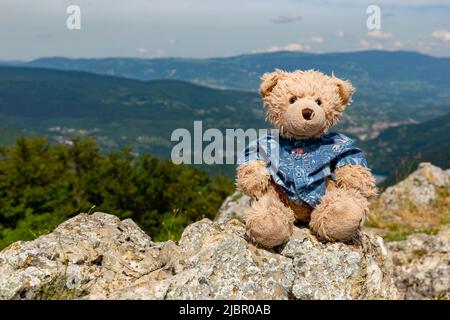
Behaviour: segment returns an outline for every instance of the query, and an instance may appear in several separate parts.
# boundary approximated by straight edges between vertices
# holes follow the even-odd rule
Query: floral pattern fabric
[[[238,161],[238,165],[255,160],[264,160],[272,178],[276,184],[280,186],[286,195],[297,204],[307,203],[314,208],[325,194],[327,176],[335,180],[334,172],[336,168],[351,164],[367,167],[367,163],[363,151],[355,146],[353,140],[341,133],[327,133],[316,139],[294,140],[268,134],[250,143],[243,151]]]

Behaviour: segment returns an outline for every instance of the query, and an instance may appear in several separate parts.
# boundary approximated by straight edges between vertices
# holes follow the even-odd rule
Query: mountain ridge
[[[272,126],[264,121],[264,111],[259,95],[254,92],[212,88],[185,80],[173,79],[143,80],[124,78],[114,75],[104,75],[83,71],[67,71],[34,67],[0,66],[0,109],[1,123],[29,135],[47,135],[59,143],[70,143],[70,138],[79,134],[93,134],[105,149],[134,146],[138,152],[150,152],[158,156],[168,158],[171,149],[170,133],[177,128],[191,129],[194,120],[204,120],[204,128],[266,128]],[[420,84],[406,81],[399,87],[391,83],[375,82],[359,86],[352,105],[346,110],[342,122],[334,130],[343,132],[364,142],[377,173],[393,174],[391,164],[382,159],[394,159],[387,152],[385,157],[375,157],[386,136],[388,141],[396,141],[395,136],[389,135],[389,127],[395,126],[402,130],[404,123],[422,122],[439,117],[449,112],[448,91],[430,84]],[[446,151],[450,146],[441,143],[439,148],[425,150],[430,153],[421,156],[420,161],[430,161],[432,157],[442,159],[436,164],[446,167],[448,162]],[[280,56],[291,55],[298,57],[298,53],[286,52]],[[258,82],[260,74],[255,73],[252,78]],[[419,134],[433,127],[424,128],[420,127]],[[413,52],[413,56],[427,57]],[[271,57],[271,54],[260,54],[264,57]],[[368,52],[354,53],[365,56]],[[376,141],[380,133],[384,136]],[[397,144],[404,145],[397,138]],[[371,52],[377,56],[381,52]],[[243,59],[239,56],[231,59]]]
[[[164,80],[144,81],[80,72],[14,67],[0,67],[0,115],[4,124],[17,129],[28,135],[48,135],[58,140],[66,141],[75,134],[95,130],[94,134],[105,147],[123,147],[134,143],[146,150],[166,158],[171,154],[166,152],[171,145],[170,133],[177,128],[191,128],[194,120],[203,120],[205,126],[218,128],[239,127],[258,127],[263,125],[264,120],[259,97],[256,93],[241,92],[233,90],[221,90],[204,87],[180,80]],[[247,112],[239,113],[244,107]]]
[[[450,82],[444,71],[450,69],[450,58],[442,57],[435,57],[412,51],[390,51],[372,50],[368,51],[341,52],[331,53],[311,53],[287,51],[282,51],[271,53],[263,53],[245,54],[228,57],[206,58],[152,58],[148,59],[120,57],[98,58],[82,58],[46,57],[37,59],[23,64],[24,67],[44,67],[65,70],[82,70],[102,74],[115,74],[120,76],[148,80],[159,78],[179,78],[205,85],[256,91],[260,74],[278,68],[291,70],[316,68],[329,74],[334,70],[339,76],[352,78],[350,71],[358,71],[361,82],[369,74],[376,76],[375,80],[385,79],[389,74],[393,74],[394,69],[387,73],[380,71],[376,64],[386,67],[393,63],[399,66],[407,66],[402,70],[406,72],[409,68],[418,73],[416,80],[420,80],[420,76],[426,78],[434,84],[439,85],[444,79],[447,86]],[[427,76],[426,70],[419,68],[424,63],[428,64],[427,68],[432,68],[434,79]],[[405,79],[399,71],[393,79],[409,80],[411,76],[410,72]]]

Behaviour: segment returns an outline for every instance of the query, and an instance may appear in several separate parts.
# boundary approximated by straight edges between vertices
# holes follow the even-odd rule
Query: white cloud
[[[360,49],[367,50],[372,49],[383,50],[384,47],[383,46],[381,43],[372,43],[364,39],[361,39],[359,43],[360,45]]]
[[[370,43],[366,40],[365,39],[361,39],[360,41],[360,45],[361,47],[366,49],[370,47]]]
[[[311,38],[311,42],[314,43],[324,43],[324,38],[320,36],[312,36]]]
[[[368,36],[374,38],[384,40],[388,39],[392,39],[393,38],[393,34],[390,32],[384,32],[380,30],[374,30],[368,32]]]
[[[156,50],[154,55],[152,56],[157,57],[164,57],[166,55],[166,51],[163,49],[159,49],[157,50]]]
[[[177,39],[169,39],[168,41],[170,45],[175,45],[180,44],[181,41]]]
[[[299,21],[303,18],[299,15],[288,15],[284,16],[276,16],[271,18],[271,21],[274,23],[291,23],[297,21]]]
[[[443,41],[446,42],[450,42],[450,32],[449,30],[445,30],[441,29],[442,30],[436,30],[432,32],[432,37]]]
[[[340,30],[336,32],[335,35],[337,38],[343,38],[345,35],[346,34],[342,31]]]
[[[374,1],[362,0],[322,0],[320,6],[303,1],[301,6],[295,0],[282,0],[275,3],[264,0],[237,1],[179,0],[137,0],[133,1],[81,0],[75,1],[89,19],[89,32],[84,32],[77,46],[73,46],[72,34],[68,34],[66,29],[60,26],[65,17],[66,1],[42,0],[38,1],[20,0],[0,0],[0,39],[1,44],[0,59],[32,59],[43,56],[91,57],[118,56],[131,56],[148,57],[163,55],[200,58],[245,53],[255,49],[262,49],[276,45],[272,50],[308,50],[307,45],[314,51],[321,50],[325,52],[348,51],[360,48],[360,38],[370,42],[370,48],[378,42],[389,49],[401,46],[394,43],[401,40],[406,50],[420,50],[432,42],[436,44],[430,53],[440,56],[450,56],[449,26],[444,23],[450,7],[450,0],[380,0]],[[365,6],[373,3],[379,4],[382,9],[383,32],[373,31],[371,36],[367,35]],[[432,8],[425,10],[406,7],[412,3],[430,7],[436,3],[443,4],[445,8]],[[312,42],[312,36],[324,36],[324,43]],[[423,33],[423,45],[417,42],[419,33]],[[159,48],[167,49],[167,53],[155,51]],[[124,21],[123,16],[132,17],[131,21]],[[52,34],[54,38],[46,40],[46,34]],[[231,37],[234,41],[223,41]],[[102,46],[97,45],[102,38]],[[387,30],[393,34],[391,39]]]
[[[284,46],[273,46],[269,48],[261,50],[255,50],[254,53],[269,52],[288,51],[307,51],[312,50],[310,46],[306,44],[304,45],[298,42],[294,42],[288,44]]]
[[[289,51],[312,51],[315,46],[315,45],[319,45],[325,43],[325,38],[321,36],[312,36],[307,40],[300,40],[283,45],[282,46],[278,45],[273,46],[266,49],[252,51],[255,53],[266,52]]]
[[[404,43],[400,41],[396,41],[393,43],[393,47],[396,49],[400,49],[404,47]]]

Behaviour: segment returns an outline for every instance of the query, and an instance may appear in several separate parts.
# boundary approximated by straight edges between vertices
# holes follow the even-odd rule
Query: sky
[[[30,60],[47,56],[86,57],[135,57],[144,58],[167,57],[182,57],[197,58],[230,56],[242,54],[285,50],[314,52],[318,53],[375,49],[390,50],[412,50],[435,56],[450,57],[450,0],[342,0],[317,0],[313,1],[299,0],[72,0],[0,0],[0,60]],[[80,29],[70,30],[66,24],[69,15],[66,11],[70,5],[77,5],[81,12]],[[380,10],[379,29],[368,29],[367,20],[372,16],[366,12],[369,5],[377,5]]]

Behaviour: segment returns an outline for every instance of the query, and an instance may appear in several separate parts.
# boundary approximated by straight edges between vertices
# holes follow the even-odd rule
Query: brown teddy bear
[[[279,135],[267,135],[249,144],[239,159],[237,173],[237,186],[240,191],[252,198],[252,205],[243,215],[249,237],[259,245],[269,248],[282,244],[288,240],[292,232],[292,225],[295,220],[309,222],[309,226],[318,236],[331,241],[350,239],[359,229],[368,213],[369,207],[368,198],[376,194],[375,180],[367,166],[363,152],[354,146],[351,139],[340,133],[328,133],[328,131],[339,119],[355,91],[350,82],[312,70],[289,72],[278,70],[263,75],[260,90],[264,103],[267,119],[278,129]]]

